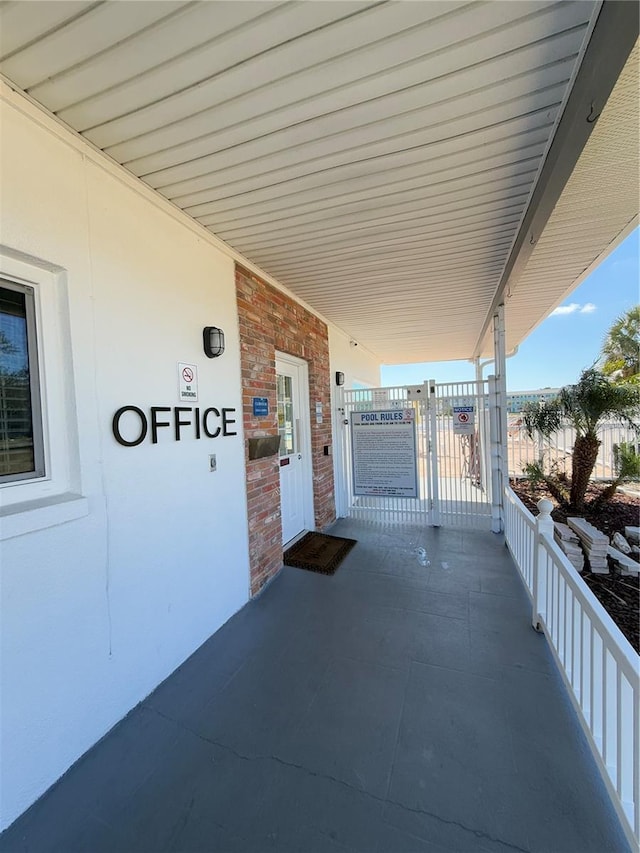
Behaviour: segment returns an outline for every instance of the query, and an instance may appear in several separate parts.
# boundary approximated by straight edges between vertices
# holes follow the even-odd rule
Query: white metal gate
[[[433,494],[434,515],[431,523],[449,526],[459,526],[487,529],[491,529],[491,482],[490,427],[488,381],[484,380],[441,384],[431,383],[429,400],[431,435],[434,460]],[[468,415],[472,422],[467,433],[457,433],[459,412],[470,408],[474,410]]]
[[[340,389],[337,425],[341,433],[340,476],[336,488],[338,515],[389,523],[414,523],[437,526],[459,526],[486,529],[491,528],[491,496],[489,395],[486,381],[439,384],[429,381],[421,385],[349,390]],[[352,447],[352,414],[360,412],[391,412],[410,408],[415,414],[416,441],[415,445],[418,489],[417,498],[354,495],[354,477]],[[467,410],[468,425],[466,434],[459,434],[453,425],[461,409]]]

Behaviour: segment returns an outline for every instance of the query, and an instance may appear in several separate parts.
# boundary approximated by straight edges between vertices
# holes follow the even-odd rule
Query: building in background
[[[540,402],[548,402],[557,398],[560,388],[545,388],[531,391],[507,392],[507,412],[510,414],[516,414],[522,412],[526,404]]]

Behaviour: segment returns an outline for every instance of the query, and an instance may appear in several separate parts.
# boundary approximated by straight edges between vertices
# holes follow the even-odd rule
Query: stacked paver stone
[[[557,544],[577,571],[581,573],[584,569],[584,554],[579,542],[578,536],[568,525],[557,522],[554,523],[554,537]]]
[[[624,576],[638,576],[640,572],[640,564],[631,556],[632,554],[639,555],[638,544],[640,540],[640,528],[636,527],[626,526],[624,537],[618,533],[613,535],[611,545],[608,550],[608,555],[615,563],[620,574]]]
[[[586,555],[590,571],[596,574],[608,574],[609,570],[607,556],[609,545],[608,537],[584,519],[575,517],[567,519],[568,526],[576,533],[581,543]]]

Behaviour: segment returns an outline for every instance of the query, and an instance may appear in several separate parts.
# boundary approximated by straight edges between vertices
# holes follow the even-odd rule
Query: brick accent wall
[[[243,394],[243,415],[245,438],[277,434],[277,417],[275,355],[277,350],[303,359],[308,363],[315,527],[321,530],[335,519],[335,507],[332,457],[324,455],[324,446],[332,444],[328,331],[325,323],[300,305],[241,266],[236,264],[236,286],[240,335]],[[269,579],[279,571],[282,565],[282,538],[278,456],[249,461],[247,440],[246,468],[251,579],[251,595],[256,594]],[[266,397],[269,401],[269,415],[263,419],[253,417],[252,397]],[[319,401],[323,404],[323,423],[317,425],[315,404]]]

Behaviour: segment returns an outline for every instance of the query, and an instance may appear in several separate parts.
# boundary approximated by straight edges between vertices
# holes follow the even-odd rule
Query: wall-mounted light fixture
[[[203,343],[205,355],[209,358],[213,358],[222,355],[225,349],[224,331],[214,326],[209,327],[205,327],[203,331]]]
[[[341,386],[344,385],[345,378],[343,372],[337,371],[335,375],[335,379],[336,383],[337,386]]]

